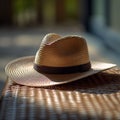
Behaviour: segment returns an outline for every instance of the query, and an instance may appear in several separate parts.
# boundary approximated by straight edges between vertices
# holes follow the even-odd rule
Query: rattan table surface
[[[92,76],[66,84],[57,86],[44,88],[36,87],[30,87],[19,85],[15,83],[13,83],[8,77],[8,80],[4,89],[2,95],[0,99],[0,120],[29,120],[27,119],[34,120],[87,120],[120,120],[120,71],[117,67],[109,70],[104,71]]]

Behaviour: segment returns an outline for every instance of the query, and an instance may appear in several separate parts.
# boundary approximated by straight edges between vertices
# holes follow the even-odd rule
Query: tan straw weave
[[[44,88],[36,87],[30,87],[19,85],[15,83],[14,83],[9,79],[3,92],[2,96],[0,100],[0,120],[29,120],[27,119],[34,120],[120,120],[120,70],[117,68],[113,68],[108,70],[89,77],[76,81],[67,84],[56,86]]]
[[[73,35],[75,36],[70,35],[61,37],[60,35],[53,33],[49,33],[51,34],[48,34],[43,38],[39,48],[35,56],[28,56],[19,58],[12,61],[7,64],[5,68],[6,75],[12,80],[17,83],[22,85],[31,86],[42,86],[50,86],[63,84],[77,80],[97,73],[101,71],[106,70],[115,66],[117,66],[115,64],[99,62],[97,61],[91,61],[89,56],[87,43],[84,37]]]
[[[90,61],[89,58],[87,45],[86,41],[83,37],[75,35],[73,37],[72,35],[64,37],[61,37],[57,34],[50,33],[52,34],[47,34],[43,39],[39,49],[35,57],[35,64],[40,65],[50,66],[55,67],[72,66],[76,65],[85,64],[89,62]],[[59,40],[58,38],[59,36]],[[51,39],[52,37],[52,41]],[[55,39],[56,38],[58,39]]]

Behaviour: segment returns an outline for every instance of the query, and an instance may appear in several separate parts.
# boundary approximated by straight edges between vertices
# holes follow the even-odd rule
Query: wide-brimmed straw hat
[[[33,86],[49,86],[62,84],[81,79],[82,78],[92,75],[115,66],[115,64],[104,63],[100,62],[90,61],[87,44],[85,39],[83,37],[77,36],[71,36],[61,37],[60,35],[53,33],[51,33],[46,35],[43,39],[37,52],[35,56],[30,56],[24,57],[14,60],[7,64],[5,71],[8,77],[15,82],[22,85]]]

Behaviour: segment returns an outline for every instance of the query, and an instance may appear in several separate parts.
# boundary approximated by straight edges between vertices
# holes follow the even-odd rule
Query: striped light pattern
[[[14,83],[9,79],[3,92],[2,96],[0,100],[0,120],[29,120],[27,119],[34,120],[87,120],[120,120],[120,72],[118,68],[112,68],[112,69],[105,71],[89,77],[63,85],[40,88],[41,87],[30,87],[19,85],[15,83]]]

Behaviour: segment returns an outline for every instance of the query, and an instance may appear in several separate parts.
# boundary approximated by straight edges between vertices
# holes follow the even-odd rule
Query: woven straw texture
[[[49,86],[61,84],[66,83],[77,80],[78,79],[83,78],[90,75],[95,74],[101,71],[115,66],[115,64],[104,63],[98,62],[91,62],[92,68],[91,70],[84,72],[75,73],[67,74],[43,74],[39,73],[33,68],[34,56],[27,56],[29,57],[24,57],[16,59],[17,60],[12,61],[9,63],[8,64],[5,71],[6,71],[7,76],[9,76],[9,78],[17,83],[22,84],[20,85],[35,86]]]
[[[51,87],[44,88],[36,87],[32,87],[22,86],[12,82],[12,81],[8,79],[8,81],[6,85],[2,95],[0,99],[0,120],[29,120],[27,119],[34,120],[87,120],[120,120],[120,70],[117,68],[113,68],[111,69],[97,74],[77,81],[62,85]]]
[[[52,43],[51,41],[50,44],[48,41],[52,39],[46,39],[46,41],[45,41],[43,40],[41,45],[40,46],[40,47],[35,57],[35,63],[38,65],[52,66],[56,67],[60,67],[71,66],[84,64],[89,62],[88,48],[87,45],[86,40],[84,38],[77,36],[69,36],[65,37],[62,37],[58,39],[54,39]],[[51,35],[52,37],[55,35]],[[47,42],[49,43],[47,44],[46,42]]]

